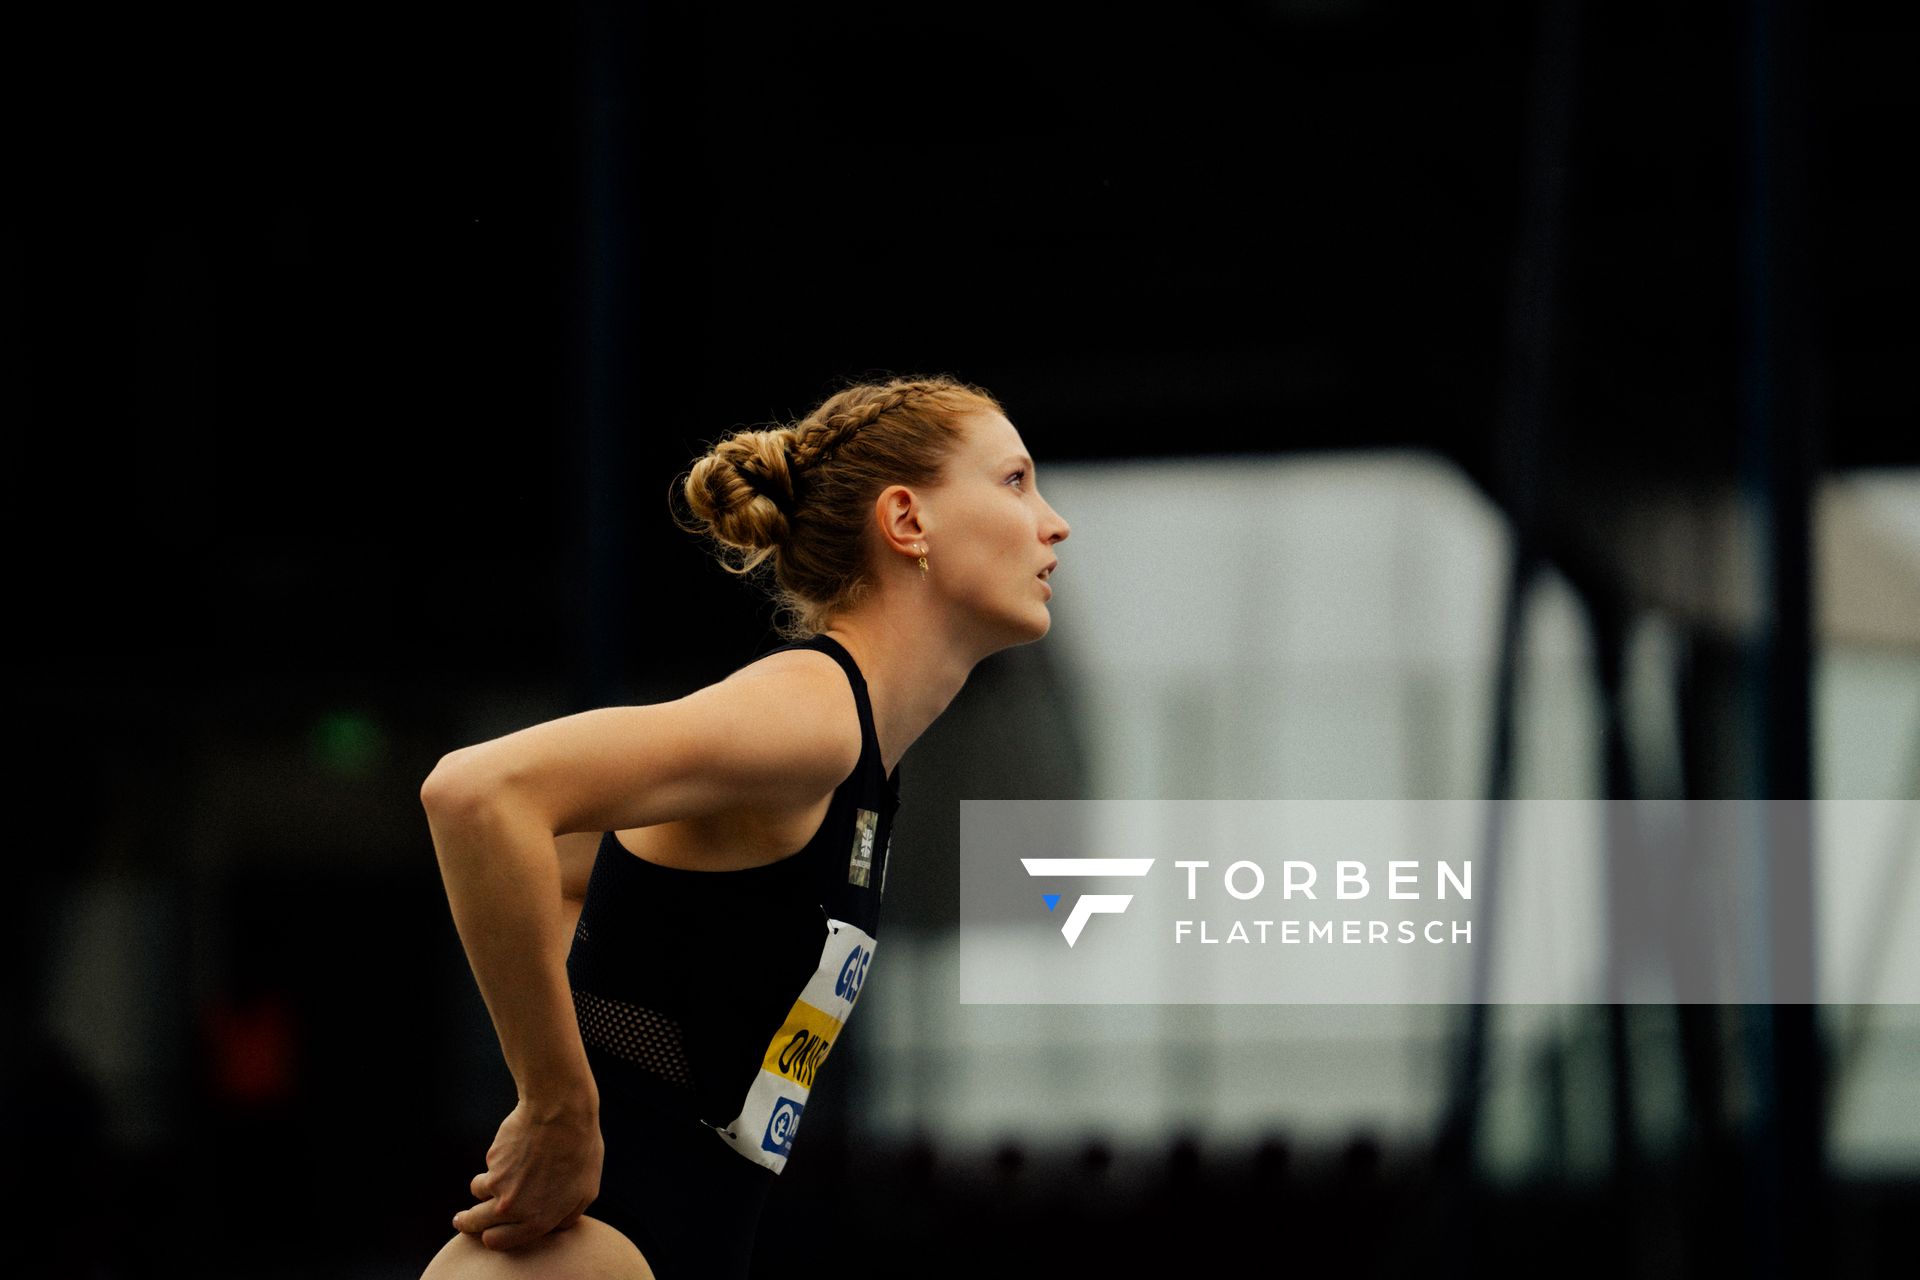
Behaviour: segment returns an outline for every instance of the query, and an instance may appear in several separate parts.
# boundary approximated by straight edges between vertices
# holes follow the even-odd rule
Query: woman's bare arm
[[[556,835],[616,830],[747,807],[812,804],[844,780],[858,761],[861,737],[851,690],[838,663],[814,650],[796,650],[770,656],[726,680],[671,703],[581,712],[448,754],[425,781],[421,793],[454,920],[530,1122],[564,1124],[598,1115],[598,1092],[585,1057],[564,968],[571,933]],[[534,1237],[552,1229],[572,1211],[556,1200],[534,1214]]]
[[[583,832],[565,834],[554,837],[557,862],[560,869],[562,905],[562,928],[564,938],[572,938],[582,911],[587,890],[603,833]]]
[[[540,849],[554,850],[553,835],[530,810],[481,791],[457,792],[430,777],[421,795],[455,923],[521,1096],[551,1111],[597,1112],[597,1095],[580,1040],[565,973],[568,936],[559,859]]]
[[[638,828],[743,808],[803,808],[831,792],[856,767],[862,742],[855,702],[845,674],[832,657],[814,650],[790,650],[767,657],[681,699],[658,704],[599,708],[543,723],[449,754],[433,773],[446,781],[442,791],[504,795],[540,814],[553,835]]]
[[[561,878],[561,890],[563,901],[575,907],[584,902],[602,836],[601,832],[580,832],[554,836],[554,842]]]

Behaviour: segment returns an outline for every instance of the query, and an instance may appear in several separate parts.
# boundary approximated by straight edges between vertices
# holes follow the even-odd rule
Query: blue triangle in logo
[[[1057,893],[1041,895],[1051,913],[1056,907],[1060,899],[1061,895]]]

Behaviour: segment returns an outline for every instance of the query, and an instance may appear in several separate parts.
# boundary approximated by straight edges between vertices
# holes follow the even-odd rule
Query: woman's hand
[[[585,1103],[569,1105],[543,1104],[523,1097],[502,1123],[487,1155],[487,1171],[473,1177],[469,1190],[480,1203],[453,1216],[452,1225],[461,1232],[476,1235],[487,1249],[504,1251],[518,1248],[555,1231],[570,1228],[598,1196],[604,1151],[596,1106]]]

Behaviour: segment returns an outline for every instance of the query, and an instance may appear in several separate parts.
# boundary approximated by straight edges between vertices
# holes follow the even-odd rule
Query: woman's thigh
[[[614,1280],[655,1280],[653,1271],[637,1247],[618,1229],[589,1215],[582,1215],[571,1229],[551,1233],[519,1249],[504,1251],[488,1250],[476,1236],[460,1233],[447,1243],[428,1265],[420,1280]]]

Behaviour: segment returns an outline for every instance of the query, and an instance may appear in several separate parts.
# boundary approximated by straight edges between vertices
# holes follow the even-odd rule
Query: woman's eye
[[[1022,479],[1026,473],[1022,470],[1011,474],[1008,480],[1018,481]]]

